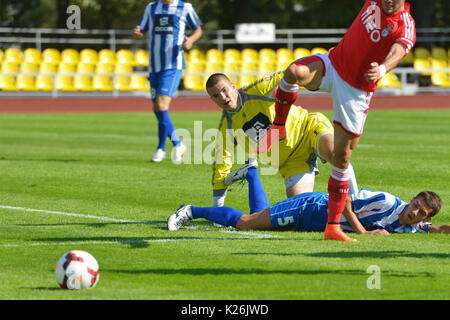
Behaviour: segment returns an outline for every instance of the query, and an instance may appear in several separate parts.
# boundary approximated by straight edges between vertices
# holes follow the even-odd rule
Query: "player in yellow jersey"
[[[317,172],[317,156],[324,162],[331,160],[334,138],[332,125],[326,116],[318,112],[311,113],[298,106],[293,106],[289,111],[286,122],[286,136],[278,145],[263,153],[257,154],[258,143],[265,135],[272,125],[275,115],[275,93],[283,76],[284,72],[276,72],[238,90],[225,74],[217,73],[210,76],[206,84],[206,89],[211,99],[223,110],[219,125],[219,131],[214,150],[213,175],[212,179],[214,202],[214,206],[223,206],[228,186],[238,179],[245,179],[249,167],[257,167],[257,162],[252,161],[241,169],[230,174],[233,163],[235,147],[239,145],[252,159],[258,156],[259,160],[268,164],[277,169],[285,179],[286,194],[288,198],[301,193],[313,191],[315,176]],[[355,176],[352,169],[350,193],[356,193],[358,189]]]

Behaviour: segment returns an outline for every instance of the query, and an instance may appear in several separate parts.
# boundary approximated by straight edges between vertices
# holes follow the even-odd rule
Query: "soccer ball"
[[[85,251],[79,250],[73,250],[64,254],[58,261],[56,265],[55,274],[56,280],[61,288],[73,290],[74,289],[90,289],[94,288],[99,280],[99,266],[96,260],[92,255]]]

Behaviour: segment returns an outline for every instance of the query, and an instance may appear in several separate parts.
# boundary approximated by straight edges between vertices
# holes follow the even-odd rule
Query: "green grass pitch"
[[[0,299],[111,299],[212,300],[372,299],[449,299],[449,236],[440,234],[395,234],[387,236],[353,235],[361,242],[348,244],[322,240],[323,233],[277,232],[237,232],[228,228],[219,229],[203,219],[196,221],[176,232],[168,232],[164,226],[167,219],[182,202],[206,207],[212,205],[211,168],[208,164],[175,165],[170,160],[171,147],[168,142],[168,159],[158,164],[148,162],[157,145],[156,120],[152,113],[61,114],[0,114]],[[443,210],[431,221],[437,224],[450,223],[449,203],[450,199],[450,109],[442,110],[370,111],[364,133],[351,159],[360,187],[391,192],[407,202],[421,190],[428,189],[437,192],[443,199]],[[76,292],[59,289],[54,278],[54,268],[59,256],[72,249],[86,250],[96,257],[100,265],[100,281],[94,290]],[[173,113],[172,117],[177,128],[186,128],[194,135],[194,121],[202,120],[202,129],[217,128],[220,113]],[[261,176],[271,204],[285,198],[283,181],[279,174]],[[228,194],[226,204],[248,213],[247,186],[235,188]],[[320,173],[316,181],[316,190],[325,192],[330,168],[329,164],[319,164]],[[370,289],[369,265],[380,269],[379,289]],[[211,141],[202,141],[205,148]]]

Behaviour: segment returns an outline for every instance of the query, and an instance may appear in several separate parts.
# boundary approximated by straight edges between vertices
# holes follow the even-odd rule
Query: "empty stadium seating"
[[[87,48],[79,51],[69,48],[62,50],[47,48],[42,51],[32,48],[21,50],[14,48],[0,49],[0,91],[51,91],[55,89],[63,91],[112,91],[149,90],[149,83],[146,76],[131,73],[138,71],[146,71],[149,63],[149,52],[144,49],[135,50],[121,49],[116,52],[109,49],[98,50]],[[206,80],[212,73],[223,72],[240,86],[253,82],[262,75],[284,70],[294,60],[314,54],[323,53],[332,50],[321,47],[304,48],[298,47],[293,50],[285,48],[263,48],[259,49],[247,48],[241,50],[229,48],[223,51],[213,48],[205,50],[193,49],[185,53],[187,68],[183,75],[183,85],[186,90],[203,91]],[[427,48],[419,46],[413,49],[400,62],[401,67],[412,67],[419,71],[421,80],[427,77],[429,85],[440,87],[450,87],[449,72],[431,70],[449,68],[449,49],[438,46]],[[379,83],[379,87],[400,88],[402,84],[394,73],[388,73]],[[418,85],[424,85],[422,81]]]

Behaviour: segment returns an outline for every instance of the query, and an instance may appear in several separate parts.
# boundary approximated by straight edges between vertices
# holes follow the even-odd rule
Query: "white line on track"
[[[125,244],[159,242],[193,241],[206,240],[237,240],[254,239],[275,238],[279,236],[249,232],[245,232],[227,229],[220,229],[216,230],[210,229],[206,229],[203,231],[218,231],[224,233],[236,233],[237,237],[204,237],[182,238],[141,239],[127,239],[129,240],[111,238],[110,240],[98,241],[95,240],[89,241],[61,242],[57,243],[39,243],[17,244],[0,244],[0,247],[29,247],[42,246],[65,245],[103,244]],[[59,215],[91,219],[121,223],[146,224],[165,226],[165,223],[138,221],[119,219],[109,217],[75,213],[47,210],[10,206],[0,205],[0,209],[20,211],[36,213],[41,213]],[[188,226],[187,228],[195,230],[199,230],[196,226]]]

